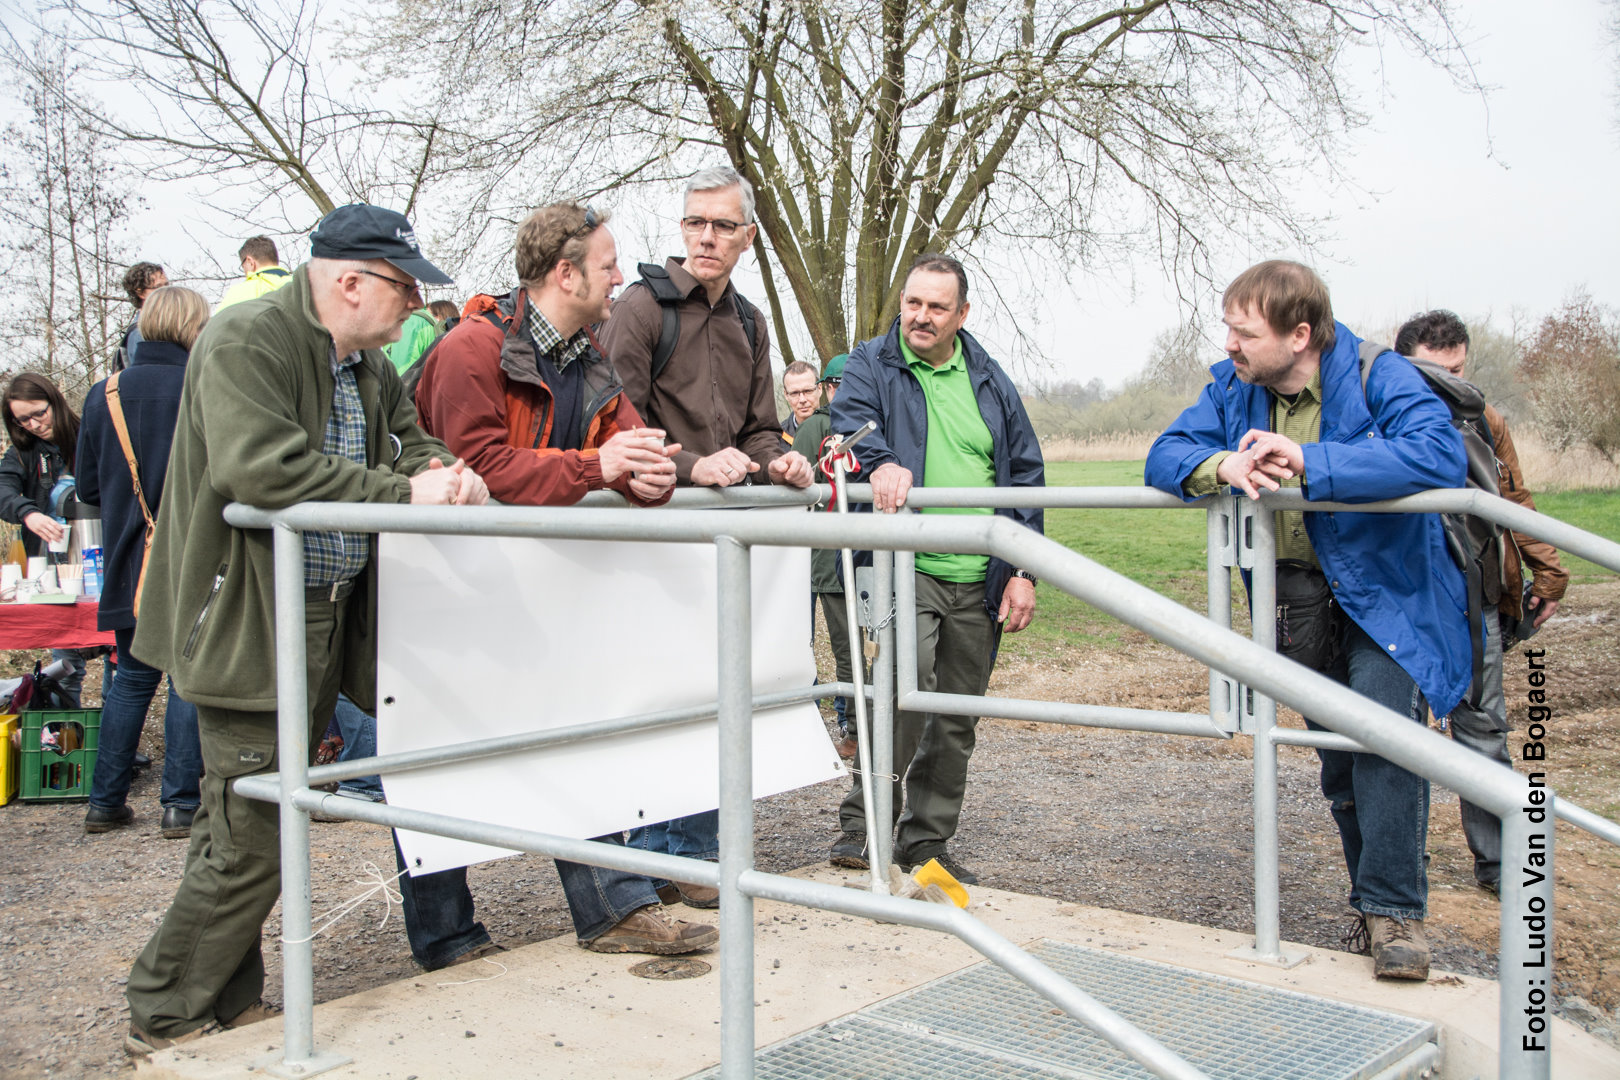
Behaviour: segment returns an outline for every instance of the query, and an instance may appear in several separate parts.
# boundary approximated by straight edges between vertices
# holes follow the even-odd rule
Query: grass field
[[[1205,566],[1206,515],[1200,510],[1047,510],[1046,535],[1099,563],[1202,612],[1207,592]],[[1038,614],[1028,630],[1004,641],[1005,650],[1031,657],[1063,646],[1086,645],[1116,648],[1124,643],[1126,631],[1114,619],[1044,583],[1038,589]],[[1620,538],[1620,490],[1551,492],[1536,497],[1541,512],[1608,538]],[[1059,462],[1046,465],[1049,486],[1141,486],[1143,477],[1143,461]],[[1575,584],[1613,578],[1617,575],[1582,559],[1565,555],[1564,560]]]

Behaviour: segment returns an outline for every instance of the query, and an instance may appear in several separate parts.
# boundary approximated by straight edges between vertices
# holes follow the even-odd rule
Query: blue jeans
[[[344,743],[338,761],[376,757],[376,720],[363,711],[344,695],[339,695],[333,718]],[[383,789],[380,776],[374,774],[340,782],[338,791],[354,794],[373,801],[382,801]]]
[[[645,850],[701,860],[713,861],[718,859],[718,810],[712,810],[630,830],[627,845]],[[669,883],[660,879],[653,883],[660,889]]]
[[[110,686],[114,669],[107,657],[105,646],[81,649],[51,649],[52,660],[67,660],[70,669],[56,682],[72,700],[72,708],[82,708],[82,687],[87,671],[87,661],[101,655],[104,659],[103,686],[104,700]]]
[[[1332,815],[1338,827],[1351,884],[1350,905],[1364,914],[1425,919],[1427,887],[1424,859],[1429,808],[1430,782],[1376,755],[1320,749],[1322,792],[1330,801]],[[1348,618],[1344,620],[1340,658],[1325,674],[1349,686],[1352,690],[1418,723],[1424,722],[1427,706],[1414,680],[1382,648]],[[1322,728],[1306,720],[1312,730]]]
[[[133,760],[150,704],[164,673],[138,660],[130,651],[134,627],[115,631],[119,660],[110,687],[104,697],[98,749],[90,796],[91,806],[114,811],[125,804],[133,772]],[[177,694],[171,681],[165,718],[164,766],[159,800],[165,808],[195,809],[199,806],[202,760],[196,708]]]
[[[408,939],[414,959],[426,970],[440,969],[458,957],[490,941],[484,925],[477,921],[465,867],[413,877],[407,874],[398,879]],[[639,908],[660,903],[651,881],[643,876],[613,869],[557,860],[556,864],[579,942],[588,942],[602,935]],[[403,872],[407,866],[396,833],[394,839],[397,867]],[[607,843],[623,843],[617,834],[593,838]]]

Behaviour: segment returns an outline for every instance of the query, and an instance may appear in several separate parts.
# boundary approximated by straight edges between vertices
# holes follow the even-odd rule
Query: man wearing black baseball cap
[[[232,501],[273,509],[304,502],[478,504],[489,498],[484,481],[419,426],[394,369],[381,352],[421,300],[417,282],[448,283],[450,279],[423,257],[406,217],[374,206],[353,204],[328,213],[312,235],[313,257],[279,290],[220,311],[198,337],[187,370],[133,653],[165,669],[197,709],[206,775],[183,878],[172,905],[131,972],[126,991],[132,1015],[126,1049],[138,1055],[274,1015],[262,1001],[261,925],[279,896],[279,806],[236,795],[230,781],[278,768],[272,548],[262,531],[236,530],[222,516]],[[310,747],[316,746],[340,690],[364,710],[374,713],[376,597],[372,535],[309,531],[303,537]]]

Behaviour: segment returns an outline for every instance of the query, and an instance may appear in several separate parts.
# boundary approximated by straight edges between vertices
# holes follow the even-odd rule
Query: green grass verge
[[[1620,490],[1586,490],[1537,493],[1534,498],[1539,512],[1612,540],[1620,540]],[[1578,557],[1563,552],[1561,562],[1570,571],[1572,583],[1578,584],[1611,579],[1617,576],[1614,572]]]

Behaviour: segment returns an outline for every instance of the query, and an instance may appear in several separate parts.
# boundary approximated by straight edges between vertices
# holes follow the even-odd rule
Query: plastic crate
[[[19,748],[12,742],[20,729],[19,714],[0,715],[0,805],[7,804],[18,795],[20,759]]]
[[[99,741],[100,709],[26,711],[21,714],[22,728],[20,794],[21,801],[87,801],[89,796]],[[49,734],[54,745],[43,745],[43,736]],[[66,751],[59,749],[64,744],[77,747]]]

